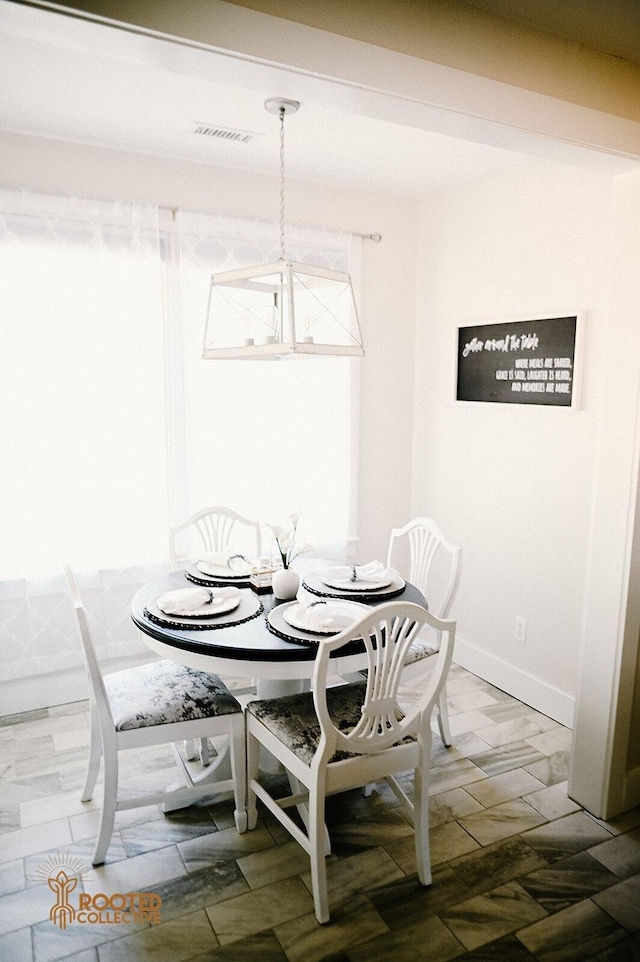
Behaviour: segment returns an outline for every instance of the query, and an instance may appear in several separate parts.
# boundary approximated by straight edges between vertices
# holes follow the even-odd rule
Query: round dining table
[[[318,644],[308,641],[303,644],[288,640],[269,630],[266,618],[273,608],[286,602],[278,601],[271,592],[256,595],[250,587],[239,589],[250,594],[256,615],[237,624],[225,624],[215,628],[174,627],[149,616],[156,599],[169,591],[193,586],[182,569],[145,585],[134,596],[131,607],[131,616],[135,624],[144,634],[147,645],[161,656],[191,668],[208,672],[227,678],[252,679],[258,699],[276,698],[309,690]],[[345,680],[367,667],[367,657],[363,642],[355,641],[344,647],[332,661],[335,667],[334,674]],[[379,596],[369,599],[360,594],[356,600],[368,606],[378,605],[387,600],[401,600],[427,606],[423,595],[413,584],[405,583],[404,588],[391,599]],[[214,782],[222,776],[230,777],[226,749],[219,758],[205,768],[192,782]],[[266,751],[261,753],[261,769],[272,773],[280,771],[280,766]],[[314,564],[307,558],[301,572],[302,582],[314,572]],[[326,566],[326,562],[317,560],[315,570]],[[305,806],[299,806],[301,817],[306,818]],[[220,767],[219,760],[228,767]]]
[[[157,597],[169,591],[191,586],[182,569],[142,587],[132,600],[131,616],[135,624],[144,634],[147,645],[161,656],[192,668],[228,677],[255,679],[258,698],[269,698],[302,691],[312,676],[317,645],[286,640],[268,629],[266,620],[269,610],[281,603],[270,593],[255,595],[251,588],[241,588],[258,599],[263,609],[257,616],[238,624],[202,630],[174,627],[151,619],[147,611]],[[335,675],[343,677],[366,667],[366,656],[363,643],[355,642],[341,650],[335,660]],[[407,583],[404,590],[392,599],[416,603],[426,607],[425,597],[414,585]],[[358,601],[369,606],[378,605],[385,601],[384,596],[373,598],[357,597]]]

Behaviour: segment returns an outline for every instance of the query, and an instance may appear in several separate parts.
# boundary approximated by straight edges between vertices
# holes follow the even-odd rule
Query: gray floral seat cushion
[[[255,717],[306,764],[310,765],[317,749],[321,735],[320,726],[315,712],[312,693],[303,693],[272,699],[249,702],[246,710]],[[357,683],[327,688],[327,708],[336,727],[345,734],[352,730],[359,721],[367,683]],[[355,755],[341,750],[335,753],[329,762],[336,762]],[[403,741],[415,741],[415,736],[410,736]]]
[[[424,659],[438,652],[438,649],[436,644],[428,640],[418,637],[411,645],[404,662],[405,665],[412,664]]]
[[[242,707],[218,676],[179,665],[167,660],[161,661],[105,675],[104,682],[110,704],[116,730],[120,731],[198,719],[243,711]]]

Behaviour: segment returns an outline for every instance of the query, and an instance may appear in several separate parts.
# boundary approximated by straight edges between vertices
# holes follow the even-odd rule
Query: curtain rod
[[[345,233],[349,233],[353,236],[359,237],[366,240],[369,240],[375,243],[379,243],[382,239],[382,235],[379,233],[363,233],[352,231],[348,231]],[[180,209],[179,207],[170,207],[163,205],[159,205],[159,209],[163,210],[170,211],[172,215],[172,219],[175,220],[176,216]]]

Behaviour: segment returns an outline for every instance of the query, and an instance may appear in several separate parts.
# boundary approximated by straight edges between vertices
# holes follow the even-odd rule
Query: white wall
[[[464,547],[463,576],[453,616],[458,618],[457,661],[570,726],[578,676],[599,399],[603,387],[597,345],[607,321],[612,190],[609,178],[549,163],[533,162],[519,171],[485,179],[423,205],[418,258],[415,422],[412,514],[435,515],[447,536]],[[580,311],[588,312],[582,410],[455,401],[457,327],[530,316],[562,316]],[[526,643],[514,642],[515,616],[527,619]]]
[[[385,554],[389,528],[408,517],[410,498],[410,474],[412,399],[413,385],[411,375],[415,312],[414,269],[416,217],[415,206],[408,200],[287,181],[287,222],[349,232],[382,233],[382,242],[363,241],[361,320],[367,356],[359,363],[360,373],[358,531],[361,539],[357,559],[365,561]],[[256,219],[277,220],[279,213],[279,188],[277,179],[238,171],[0,132],[0,151],[3,158],[0,187],[140,202]],[[327,404],[327,417],[331,417],[330,398],[318,401]]]

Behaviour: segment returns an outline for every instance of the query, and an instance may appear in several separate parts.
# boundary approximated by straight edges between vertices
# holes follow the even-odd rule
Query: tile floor
[[[328,868],[333,921],[322,928],[315,922],[306,855],[276,821],[265,816],[255,831],[239,836],[234,829],[230,802],[200,805],[166,817],[156,807],[119,813],[106,865],[88,873],[79,884],[90,894],[151,890],[162,897],[161,924],[71,924],[63,931],[48,919],[54,895],[36,873],[49,855],[78,856],[89,870],[100,802],[80,803],[88,739],[88,705],[81,703],[0,719],[0,961],[5,962],[147,962],[250,962],[385,962],[465,960],[469,962],[640,962],[640,808],[607,823],[590,816],[566,796],[570,734],[565,728],[454,665],[448,687],[454,745],[447,751],[434,736],[431,799],[432,888],[421,888],[416,877],[412,830],[386,786],[379,786],[368,799],[359,791],[331,798],[328,815],[333,851]],[[170,754],[164,748],[127,753],[121,767],[122,788],[139,785],[141,774],[149,790],[166,785]]]

